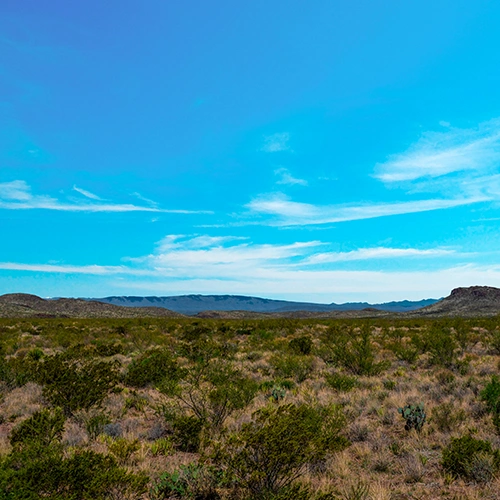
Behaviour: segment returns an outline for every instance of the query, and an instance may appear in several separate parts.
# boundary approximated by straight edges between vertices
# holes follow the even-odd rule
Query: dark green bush
[[[342,332],[336,339],[332,347],[332,351],[334,362],[344,367],[352,373],[358,375],[374,376],[387,369],[390,364],[389,362],[375,362],[375,355],[371,340],[371,335],[369,327],[363,327],[360,332]]]
[[[181,377],[181,372],[170,351],[163,349],[154,349],[144,353],[132,361],[128,367],[124,380],[124,383],[129,386],[141,388],[151,384],[159,384],[165,379],[177,381]]]
[[[284,354],[276,354],[271,357],[269,362],[274,369],[277,376],[284,378],[294,378],[299,384],[309,377],[313,370],[314,360],[313,356]]]
[[[95,439],[104,432],[105,426],[111,423],[111,421],[108,415],[104,413],[98,413],[91,415],[85,419],[85,428],[88,435],[91,439]]]
[[[491,380],[481,392],[480,395],[483,401],[485,401],[488,410],[492,415],[493,424],[500,435],[500,381],[498,376],[494,375]]]
[[[106,357],[112,356],[118,354],[123,354],[124,350],[123,344],[117,342],[113,343],[110,342],[98,341],[95,345],[96,352],[99,356]]]
[[[418,359],[419,351],[415,345],[405,342],[401,339],[398,339],[390,343],[386,346],[392,351],[397,358],[403,361],[410,363],[414,363]]]
[[[348,444],[347,439],[340,432],[345,426],[345,418],[338,407],[317,407],[284,405],[282,406],[264,408],[254,413],[252,422],[242,426],[240,431],[232,435],[223,443],[217,446],[213,458],[238,479],[240,485],[249,491],[253,498],[269,498],[284,491],[292,485],[294,481],[306,472],[308,464],[319,462],[328,453],[344,449]]]
[[[219,500],[221,496],[217,493],[216,488],[220,480],[220,474],[213,468],[194,463],[183,466],[171,473],[165,473],[161,475],[151,490],[150,495],[153,500],[159,500],[177,498],[197,500]]]
[[[65,456],[60,442],[64,426],[64,416],[62,410],[57,408],[53,411],[41,410],[23,422],[12,431],[10,438],[13,449],[8,455],[0,460],[0,500],[37,500],[41,498],[56,500],[102,500],[110,498],[111,493],[121,492],[125,494],[133,492],[137,494],[144,493],[148,478],[131,474],[119,468],[112,457],[98,454],[91,451],[79,451],[70,456]]]
[[[10,437],[10,442],[13,447],[31,446],[34,443],[44,446],[49,446],[60,441],[63,433],[65,420],[64,414],[60,408],[56,408],[52,411],[45,409],[39,411],[35,413],[12,430]]]
[[[201,435],[204,424],[203,420],[195,416],[179,416],[174,419],[172,423],[173,429],[173,436],[176,447],[181,451],[191,453],[197,453],[200,447]]]
[[[211,426],[216,430],[221,428],[228,417],[233,413],[246,407],[253,399],[258,390],[258,384],[253,380],[242,375],[240,371],[234,368],[228,363],[220,361],[215,361],[207,363],[195,365],[182,382],[181,390],[175,395],[183,409],[191,412],[203,422]]]
[[[147,477],[128,473],[123,469],[119,468],[112,456],[106,456],[90,451],[80,451],[68,458],[64,458],[62,454],[56,447],[39,448],[35,454],[32,450],[13,452],[0,462],[0,500],[38,500],[43,497],[53,500],[108,500],[119,492],[122,498],[133,493],[137,496],[146,491]]]
[[[359,383],[356,377],[343,374],[339,373],[327,373],[325,376],[325,380],[330,387],[335,390],[339,392],[348,392],[355,388]]]
[[[456,360],[456,350],[458,346],[454,336],[450,328],[442,326],[438,323],[432,324],[427,333],[427,352],[429,352],[431,356],[430,360],[432,364],[441,365],[449,368],[453,366]]]
[[[308,355],[312,353],[311,352],[313,347],[313,343],[311,338],[307,336],[303,336],[292,339],[289,343],[289,349],[296,354]]]
[[[483,463],[487,463],[488,459],[484,460],[484,457],[489,457],[490,462],[496,472],[500,464],[500,452],[497,450],[493,450],[490,442],[473,438],[469,434],[458,438],[452,438],[450,444],[442,451],[442,464],[444,469],[454,477],[462,477],[466,479],[470,479],[477,480],[481,473],[479,469],[480,461],[479,459],[483,458]]]
[[[109,393],[118,383],[118,364],[85,359],[81,360],[59,354],[47,356],[37,364],[35,371],[35,380],[43,385],[43,394],[53,405],[61,407],[66,415],[70,415],[79,410],[88,410],[95,406],[99,406]]]
[[[493,412],[495,411],[500,400],[500,380],[497,375],[493,375],[490,382],[483,389],[480,394],[481,399],[485,402],[487,407],[488,411]]]

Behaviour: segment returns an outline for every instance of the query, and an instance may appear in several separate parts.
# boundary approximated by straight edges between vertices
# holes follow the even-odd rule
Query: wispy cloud
[[[211,211],[199,210],[167,209],[130,204],[110,203],[103,203],[91,193],[77,188],[76,190],[88,198],[92,198],[93,203],[87,202],[71,202],[63,201],[47,195],[36,195],[32,193],[31,188],[23,179],[10,182],[0,183],[0,209],[18,210],[39,209],[59,211],[80,212],[150,212],[187,214],[213,213]]]
[[[112,266],[92,265],[79,266],[63,264],[29,264],[6,262],[0,263],[0,269],[10,271],[47,273],[84,274],[115,279],[115,286],[127,286],[128,294],[132,288],[165,293],[241,293],[253,295],[280,295],[301,294],[302,298],[323,295],[330,300],[389,300],[397,298],[419,298],[445,295],[454,287],[485,283],[500,286],[500,266],[450,265],[448,258],[454,251],[441,248],[399,248],[389,247],[361,248],[348,252],[328,252],[324,250],[329,244],[319,241],[304,241],[287,244],[261,244],[233,236],[215,237],[208,235],[169,235],[159,241],[151,254],[139,258],[127,259],[125,264]],[[433,258],[445,265],[433,271],[390,271],[374,270],[369,261]],[[342,263],[352,260],[364,260],[363,268],[355,271],[345,269]],[[455,253],[454,258],[461,256]]]
[[[340,205],[319,205],[294,201],[281,193],[259,195],[246,205],[252,217],[243,217],[234,225],[259,224],[274,226],[301,226],[326,224],[446,209],[483,202],[500,201],[500,119],[494,119],[470,129],[451,128],[447,122],[440,123],[445,131],[424,133],[417,141],[404,152],[390,156],[386,162],[376,164],[373,177],[391,188],[396,186],[404,190],[403,196],[418,195],[424,199],[410,201],[353,203]],[[302,179],[296,179],[285,169],[279,169],[274,172],[282,176],[278,184],[302,183]]]
[[[78,187],[75,184],[73,187],[73,190],[77,192],[90,199],[97,200],[103,200],[100,197],[88,191]]]
[[[328,252],[315,254],[306,260],[305,263],[310,264],[319,264],[365,260],[391,259],[410,258],[435,257],[448,256],[454,254],[454,250],[439,248],[426,249],[406,248],[374,247],[376,248],[363,248],[347,252]]]
[[[277,133],[270,135],[264,137],[264,143],[261,149],[262,151],[270,153],[281,152],[286,151],[290,151],[289,143],[290,135],[286,132],[281,133]]]
[[[0,183],[0,199],[16,201],[22,201],[20,202],[29,201],[32,197],[29,187],[24,180],[16,180],[10,182]]]
[[[158,204],[158,203],[150,199],[145,197],[139,193],[138,192],[134,192],[130,194],[143,202],[147,203],[152,206],[156,207]]]
[[[384,273],[369,271],[343,271],[340,263],[353,260],[375,261],[379,259],[440,258],[448,256],[453,251],[439,248],[421,249],[405,248],[362,248],[348,252],[327,252],[323,250],[330,245],[319,240],[294,242],[287,244],[260,244],[241,237],[228,236],[216,237],[208,235],[168,235],[157,243],[153,252],[145,257],[123,259],[124,264],[115,266],[89,265],[78,266],[65,264],[28,264],[8,262],[0,263],[0,269],[14,271],[115,276],[148,277],[153,288],[159,283],[186,283],[191,291],[200,291],[199,285],[217,287],[217,283],[231,281],[247,293],[255,293],[259,290],[302,290],[312,292],[320,288],[337,290],[338,280],[345,285],[348,275],[357,280],[359,276],[380,276]]]
[[[287,168],[279,168],[274,171],[274,174],[280,178],[276,182],[277,184],[290,185],[301,185],[306,186],[309,184],[306,180],[293,177]]]
[[[121,274],[135,274],[138,272],[144,275],[144,271],[139,271],[123,266],[79,265],[66,265],[62,264],[58,265],[52,264],[31,264],[7,262],[0,262],[0,269],[5,270],[51,273],[74,274],[102,275]]]
[[[245,206],[255,215],[272,216],[261,222],[272,226],[286,226],[309,225],[342,222],[366,219],[444,209],[476,203],[490,199],[484,196],[456,199],[435,199],[393,203],[378,203],[354,205],[316,205],[292,201],[286,196],[281,193],[275,193],[270,195],[258,197]]]
[[[423,134],[421,138],[406,151],[389,157],[388,161],[375,165],[375,177],[386,183],[413,181],[418,179],[439,177],[458,172],[465,172],[469,175],[476,173],[496,172],[500,164],[500,118],[481,124],[476,129],[463,129],[451,128],[444,132],[428,132]]]

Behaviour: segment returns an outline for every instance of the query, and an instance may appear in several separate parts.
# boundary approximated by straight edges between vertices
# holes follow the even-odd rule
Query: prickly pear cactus
[[[284,388],[280,385],[274,385],[271,390],[270,397],[271,400],[277,402],[285,398],[286,393],[286,389]]]
[[[420,432],[426,419],[426,415],[423,403],[419,403],[417,404],[411,404],[407,405],[403,408],[398,408],[398,411],[406,421],[405,428],[406,430],[415,429]]]

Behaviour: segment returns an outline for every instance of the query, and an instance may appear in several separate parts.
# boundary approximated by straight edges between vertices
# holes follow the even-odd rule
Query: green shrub
[[[495,427],[498,433],[500,434],[500,381],[498,376],[494,375],[491,380],[486,386],[480,394],[482,400],[485,401],[488,410],[492,415],[492,420]]]
[[[115,458],[120,465],[125,465],[129,460],[133,454],[140,449],[140,442],[136,439],[130,441],[124,438],[118,438],[110,442],[108,446],[109,451]]]
[[[497,326],[493,331],[490,332],[490,336],[489,341],[491,347],[494,353],[499,354],[500,354],[500,330]]]
[[[495,411],[500,400],[500,380],[497,375],[493,375],[490,381],[481,392],[480,395],[481,398],[486,404],[488,411],[495,412]]]
[[[169,438],[160,437],[151,444],[151,452],[154,457],[159,455],[164,456],[170,456],[173,452],[173,444],[171,439]]]
[[[325,379],[328,385],[333,389],[339,392],[348,392],[355,388],[359,384],[357,378],[355,377],[338,373],[328,373],[325,375]]]
[[[418,358],[419,353],[418,349],[414,345],[406,343],[402,339],[398,339],[388,344],[388,347],[394,354],[399,360],[405,361],[411,364],[415,363]]]
[[[285,378],[294,378],[299,384],[309,377],[313,370],[314,359],[313,356],[281,354],[276,354],[271,357],[269,362],[274,369],[277,376]]]
[[[98,341],[95,346],[96,353],[100,356],[105,357],[109,357],[118,354],[123,354],[124,350],[123,344],[116,342],[112,343],[110,342]]]
[[[95,439],[102,434],[106,425],[111,423],[109,416],[104,413],[97,413],[86,418],[84,422],[86,431],[90,439]]]
[[[466,413],[462,408],[456,409],[454,404],[451,402],[444,403],[433,408],[432,413],[432,421],[436,426],[438,430],[445,432],[450,432],[458,426],[458,425],[466,420]]]
[[[469,434],[458,438],[452,438],[450,444],[442,451],[442,464],[444,469],[454,477],[462,477],[466,479],[474,479],[474,476],[479,477],[480,473],[480,461],[485,462],[485,457],[489,457],[488,461],[492,464],[494,471],[498,470],[500,463],[500,454],[498,450],[493,450],[490,442],[473,438]]]
[[[396,381],[392,380],[384,380],[383,385],[385,389],[390,390],[394,390],[396,387]]]
[[[109,393],[116,385],[118,381],[118,364],[99,361],[74,359],[63,354],[57,354],[52,356],[47,356],[37,364],[35,371],[35,378],[43,387],[43,393],[49,402],[56,406],[63,408],[65,414],[70,415],[79,410],[88,410],[95,406],[99,406]]]
[[[34,444],[42,446],[49,446],[60,441],[64,428],[65,418],[61,409],[57,408],[52,411],[45,409],[39,411],[35,413],[12,430],[10,437],[10,442],[13,447],[31,446]]]
[[[179,416],[172,422],[173,426],[173,439],[176,446],[180,451],[192,453],[197,453],[200,447],[201,435],[204,424],[203,420],[195,416]]]
[[[154,349],[144,353],[132,361],[128,367],[124,380],[124,384],[134,387],[141,388],[153,384],[159,384],[165,379],[173,380],[177,381],[181,375],[180,369],[169,351],[165,349]]]
[[[428,346],[427,350],[431,356],[431,363],[448,367],[452,367],[456,359],[456,355],[457,343],[453,334],[449,328],[443,327],[438,323],[431,326],[427,333],[428,339]]]
[[[150,497],[154,500],[159,500],[177,498],[197,500],[218,500],[220,497],[216,490],[220,475],[212,468],[194,463],[183,465],[178,469],[171,473],[165,473],[160,476],[153,487],[150,492]]]
[[[87,450],[78,452],[68,458],[64,458],[62,454],[55,447],[47,447],[35,453],[31,451],[13,452],[0,462],[0,499],[5,500],[38,500],[43,497],[55,500],[109,500],[112,494],[124,498],[134,493],[135,498],[145,492],[148,478],[144,476],[131,474],[118,467],[114,459],[110,456],[106,456]]]
[[[387,369],[390,364],[389,362],[375,362],[375,356],[371,340],[371,334],[368,327],[363,327],[359,333],[351,332],[344,332],[338,336],[332,348],[332,352],[334,361],[356,375],[374,376]]]
[[[311,338],[307,336],[303,336],[292,339],[289,343],[289,349],[296,354],[309,355],[311,352],[313,347],[313,343]]]
[[[226,441],[217,446],[213,458],[238,479],[240,485],[249,491],[253,498],[266,498],[284,491],[291,486],[294,481],[306,472],[308,464],[319,462],[328,453],[344,449],[349,443],[341,433],[345,425],[345,418],[338,407],[318,407],[283,405],[264,408],[253,414],[253,422],[242,425],[240,431],[229,436]]]
[[[236,411],[244,408],[252,401],[258,390],[258,384],[250,378],[243,376],[240,371],[232,367],[230,363],[217,360],[209,363],[195,365],[182,382],[181,390],[177,392],[176,397],[183,409],[192,413],[203,422],[211,426],[216,430],[220,429],[228,417]]]

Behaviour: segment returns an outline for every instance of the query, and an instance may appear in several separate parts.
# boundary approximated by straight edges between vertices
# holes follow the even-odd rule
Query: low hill
[[[163,307],[187,315],[195,315],[207,311],[250,311],[256,313],[263,313],[310,312],[359,311],[369,308],[391,312],[401,312],[412,311],[434,303],[437,299],[427,299],[420,301],[405,301],[371,304],[364,302],[359,302],[339,304],[334,303],[324,304],[268,299],[249,296],[227,295],[184,295],[182,296],[168,296],[162,297],[150,296],[146,297],[128,296],[116,296],[88,299],[115,305],[131,307]]]
[[[43,299],[35,295],[16,293],[18,294],[8,294],[0,296],[0,317],[22,318],[45,317],[97,318],[125,318],[148,317],[179,317],[182,315],[164,308],[148,307],[133,308],[113,305],[95,301],[91,301],[80,299],[69,299],[65,298],[53,299]]]
[[[468,317],[491,316],[500,314],[500,289],[486,286],[474,286],[465,288],[457,288],[453,290],[450,295],[433,304],[414,312],[408,313],[409,316],[422,317],[436,317],[445,316]]]

